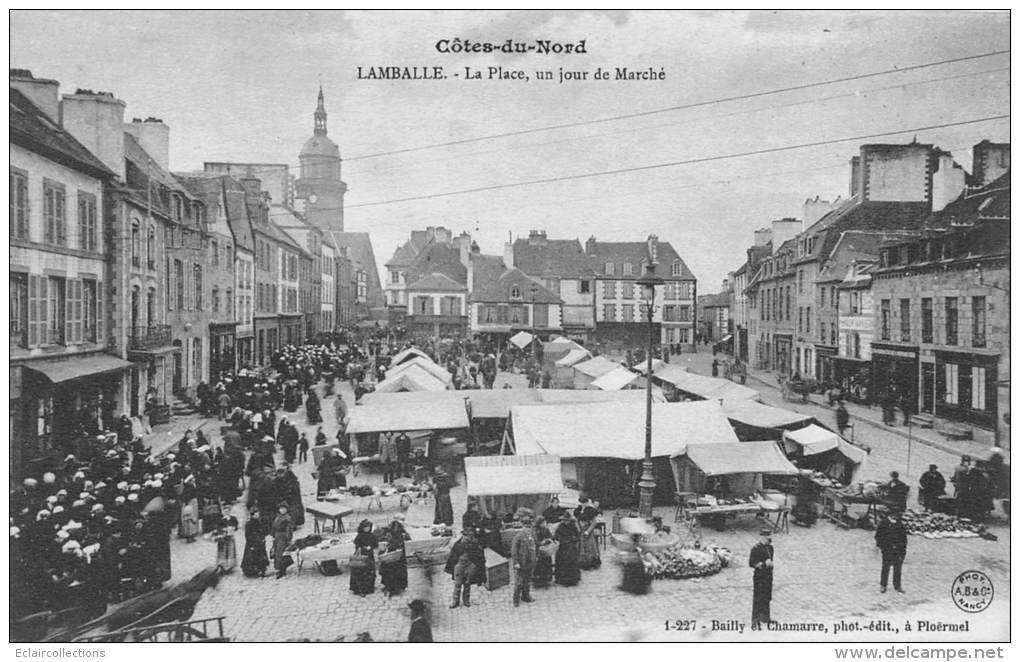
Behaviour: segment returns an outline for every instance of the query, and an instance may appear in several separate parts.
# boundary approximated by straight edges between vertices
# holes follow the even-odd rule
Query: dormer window
[[[521,292],[519,286],[513,285],[510,290],[510,299],[521,299]]]
[[[671,266],[671,276],[678,277],[682,275],[682,271],[681,264],[679,260],[675,260]]]
[[[174,194],[171,197],[173,220],[178,223],[182,222],[183,212],[183,202],[178,195]]]
[[[615,275],[615,266],[613,262],[607,262],[605,265],[605,275]]]
[[[633,265],[628,262],[623,262],[623,276],[633,276]]]

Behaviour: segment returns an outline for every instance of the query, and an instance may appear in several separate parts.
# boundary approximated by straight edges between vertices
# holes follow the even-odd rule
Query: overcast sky
[[[126,118],[157,116],[171,126],[171,164],[174,170],[200,169],[203,161],[260,161],[296,165],[299,148],[310,135],[320,76],[325,91],[330,137],[340,145],[347,184],[346,230],[370,231],[380,267],[412,230],[434,224],[471,232],[486,253],[500,253],[508,236],[544,228],[551,238],[642,240],[651,232],[672,243],[700,280],[700,292],[716,292],[723,277],[742,263],[754,229],[783,216],[800,217],[805,198],[847,196],[849,160],[864,142],[908,142],[913,138],[948,149],[969,172],[971,146],[983,139],[1009,141],[1008,122],[1001,120],[800,149],[391,204],[374,203],[507,184],[712,157],[990,117],[1009,113],[1008,54],[791,92],[580,126],[367,158],[357,157],[476,137],[626,115],[1009,49],[1007,13],[873,12],[365,12],[12,12],[11,16],[11,66],[59,80],[64,94],[79,87],[112,92],[127,103]],[[441,54],[434,47],[441,38],[473,40],[587,42],[587,55]],[[665,81],[537,81],[535,70],[624,68],[665,70]],[[357,66],[443,66],[450,78],[442,81],[358,81]],[[463,66],[526,71],[531,81],[464,81]]]

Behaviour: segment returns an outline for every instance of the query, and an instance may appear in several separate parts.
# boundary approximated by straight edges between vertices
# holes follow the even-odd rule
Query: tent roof
[[[516,455],[512,456],[466,457],[464,461],[468,495],[475,496],[529,494],[557,494],[563,491],[563,484],[560,458],[552,455]]]
[[[740,473],[762,473],[792,475],[800,473],[796,467],[788,461],[774,441],[717,444],[690,444],[685,451],[687,456],[705,475],[720,475]]]
[[[636,380],[640,376],[621,366],[596,379],[592,382],[591,386],[604,391],[616,391],[622,389]]]
[[[576,345],[579,347],[581,346],[576,343],[565,336],[557,336],[557,337],[545,343],[546,346],[551,345]]]
[[[675,379],[683,379],[687,373],[687,369],[675,364],[667,364],[659,368],[653,367],[653,379],[657,379],[671,383],[675,383]]]
[[[597,356],[587,361],[573,365],[574,369],[586,375],[597,378],[617,368],[620,364],[615,363],[601,356]]]
[[[632,392],[642,396],[640,400],[616,402],[609,408],[602,402],[550,404],[541,406],[523,405],[513,407],[511,414],[515,453],[521,455],[548,453],[564,457],[605,457],[632,460],[644,458],[645,412],[644,394],[639,391]],[[737,438],[717,402],[653,403],[652,422],[652,456],[671,456],[683,453],[687,443],[738,443]]]
[[[673,384],[678,389],[708,399],[727,398],[735,398],[753,399],[760,397],[758,392],[725,379],[709,377],[684,371],[668,371],[664,369],[653,376]]]
[[[570,367],[578,363],[591,357],[591,353],[584,349],[572,349],[564,356],[556,361],[554,365],[561,367]]]
[[[386,373],[386,378],[389,379],[413,368],[417,368],[425,372],[445,384],[452,383],[452,376],[449,371],[435,363],[431,359],[416,356],[398,365],[391,367]]]
[[[374,391],[381,392],[394,392],[402,390],[421,392],[419,391],[444,391],[448,388],[445,383],[417,365],[410,365],[406,370],[402,370],[378,383]]]
[[[510,338],[510,342],[522,349],[530,344],[535,338],[532,334],[525,331],[520,331]]]
[[[391,366],[395,366],[417,356],[425,359],[431,361],[431,358],[426,353],[419,349],[414,347],[409,347],[397,353],[391,360]]]
[[[411,408],[398,401],[394,402],[380,399],[368,404],[361,404],[352,408],[349,423],[346,431],[350,434],[356,433],[398,431],[437,430],[467,428],[469,424],[466,407],[463,400],[446,399],[436,399],[429,407]]]
[[[723,410],[727,418],[748,425],[761,428],[777,428],[806,421],[812,420],[812,416],[786,410],[745,399],[731,399],[723,401]]]
[[[652,370],[654,375],[660,372],[660,370],[668,365],[664,360],[652,358]],[[647,372],[647,359],[646,361],[642,361],[632,367],[632,369],[643,375]]]
[[[819,454],[838,447],[838,434],[813,424],[798,430],[784,432],[784,439],[790,440],[801,446],[805,455]]]

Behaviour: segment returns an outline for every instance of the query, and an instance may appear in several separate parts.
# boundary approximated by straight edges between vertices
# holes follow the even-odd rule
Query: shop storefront
[[[774,350],[772,355],[773,359],[772,370],[778,371],[781,374],[790,375],[792,367],[793,345],[792,335],[788,334],[774,334],[773,341]]]
[[[836,355],[825,357],[825,364],[831,367],[831,380],[842,392],[849,401],[858,404],[872,404],[872,389],[873,385],[872,374],[872,365],[870,360]]]
[[[816,378],[823,383],[831,383],[835,380],[834,376],[833,359],[837,353],[837,347],[817,344],[814,346],[815,354],[815,365],[814,367]]]
[[[280,345],[285,346],[289,345],[298,346],[304,343],[304,315],[300,313],[284,313],[279,316],[280,340]]]
[[[897,398],[902,398],[909,402],[913,403],[916,411],[919,400],[918,396],[919,366],[918,347],[912,346],[871,341],[873,385],[872,389],[873,397],[878,401],[891,392],[896,394]]]
[[[210,323],[210,355],[209,382],[215,385],[226,373],[234,373],[237,367],[236,362],[236,322],[227,322],[223,323]]]
[[[988,429],[995,428],[998,417],[998,371],[999,355],[936,350],[934,368],[934,415]]]

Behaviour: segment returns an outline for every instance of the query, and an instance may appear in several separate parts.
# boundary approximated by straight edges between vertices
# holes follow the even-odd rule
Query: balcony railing
[[[129,340],[129,349],[134,350],[145,350],[168,346],[172,344],[172,335],[170,325],[154,325],[146,327],[138,326],[131,328],[131,334]]]

